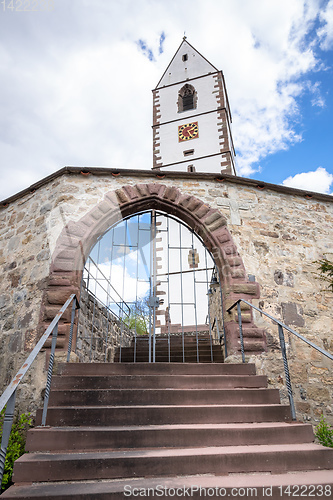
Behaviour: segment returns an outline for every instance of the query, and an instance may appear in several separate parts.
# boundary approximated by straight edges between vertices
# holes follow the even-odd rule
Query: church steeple
[[[153,144],[154,154],[153,169],[161,169],[215,172],[221,172],[236,175],[234,163],[234,151],[230,129],[231,117],[226,89],[223,74],[195,49],[184,36],[182,42],[153,92]]]

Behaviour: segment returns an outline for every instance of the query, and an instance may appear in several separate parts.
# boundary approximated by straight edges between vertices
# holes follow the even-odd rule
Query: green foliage
[[[333,431],[332,427],[328,424],[326,422],[325,418],[321,415],[321,419],[316,429],[315,435],[321,444],[324,446],[333,448]]]
[[[318,269],[319,273],[318,278],[328,283],[328,289],[332,291],[333,293],[333,263],[326,258],[324,258],[315,262],[319,265]]]
[[[3,478],[1,487],[1,491],[6,489],[10,486],[13,470],[14,461],[16,460],[25,453],[25,447],[27,428],[32,426],[32,418],[29,413],[24,413],[14,419],[8,445]],[[0,441],[1,443],[4,417],[5,413],[5,408],[0,414]]]
[[[126,325],[132,330],[136,330],[137,335],[143,335],[148,334],[148,330],[147,325],[148,325],[146,317],[136,316],[138,315],[133,314],[125,321]]]

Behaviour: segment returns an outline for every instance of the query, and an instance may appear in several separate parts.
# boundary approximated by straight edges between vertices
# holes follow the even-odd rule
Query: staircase
[[[220,345],[214,344],[208,332],[200,332],[196,333],[192,331],[191,334],[185,332],[183,336],[181,332],[168,336],[168,334],[160,334],[156,335],[155,352],[155,362],[197,362],[198,358],[200,363],[209,362],[223,362],[223,354]],[[115,356],[115,361],[128,362],[149,362],[149,335],[141,335],[132,340],[131,346],[127,347],[122,347],[121,351],[118,349]],[[203,325],[206,331],[208,325]]]
[[[4,499],[47,499],[108,500],[139,496],[182,496],[219,498],[223,496],[235,496],[282,499],[297,495],[332,498],[333,486],[333,449],[322,447],[313,443],[312,427],[307,424],[290,422],[290,407],[280,404],[278,389],[268,389],[266,376],[256,375],[254,365],[248,364],[201,363],[145,363],[142,356],[141,363],[83,364],[62,364],[53,380],[46,427],[40,427],[41,411],[37,412],[37,426],[28,432],[27,447],[29,453],[21,457],[14,465],[14,485],[2,495]]]

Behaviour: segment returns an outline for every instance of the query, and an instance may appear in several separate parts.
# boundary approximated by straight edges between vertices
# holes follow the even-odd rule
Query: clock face
[[[186,124],[179,126],[178,127],[178,132],[179,142],[181,142],[196,138],[198,137],[198,122],[194,122],[192,123]]]

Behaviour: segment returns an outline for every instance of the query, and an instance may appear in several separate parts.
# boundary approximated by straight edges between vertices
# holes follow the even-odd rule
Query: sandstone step
[[[193,354],[198,352],[202,354],[219,353],[223,354],[219,346],[213,346],[212,349],[209,345],[207,346],[196,346],[194,343],[191,347],[187,346],[183,349],[182,345],[176,346],[171,346],[168,350],[168,346],[162,347],[157,345],[154,352],[160,355],[166,354],[177,355],[184,353],[187,354]],[[134,353],[133,352],[144,354],[149,353],[149,349],[148,346],[133,346],[122,348],[122,352]],[[153,347],[151,345],[151,352],[153,351]],[[118,354],[119,350],[115,353]]]
[[[190,355],[185,355],[185,359],[181,354],[178,356],[171,356],[170,361],[174,363],[178,362],[179,363],[183,363],[183,360],[188,363],[198,363],[196,362],[205,363],[209,363],[213,362],[218,363],[218,362],[223,363],[223,356],[213,356],[213,358],[209,355],[205,355],[199,354],[199,362],[196,354]],[[132,361],[132,362],[141,363],[141,362],[145,363],[149,361],[149,356],[148,354],[144,356],[136,356],[134,360],[134,355],[122,355],[120,360],[118,356],[116,356],[114,362],[124,362],[128,363]],[[156,362],[162,362],[166,363],[169,362],[169,357],[166,355],[160,356],[156,355],[155,358]],[[153,359],[153,353],[150,358]]]
[[[105,426],[114,425],[118,426],[125,425],[145,425],[194,423],[225,423],[285,421],[290,421],[290,411],[289,406],[280,404],[262,405],[251,404],[246,405],[198,405],[194,407],[190,405],[176,405],[170,406],[164,405],[138,406],[105,406],[49,407],[46,421],[47,425],[58,426],[71,426],[86,425]],[[36,416],[36,425],[40,425],[42,409],[39,409]]]
[[[171,354],[177,355],[184,352],[190,354],[195,353],[199,350],[200,353],[207,354],[212,351],[218,353],[222,353],[221,346],[217,345],[210,346],[209,344],[205,345],[193,343],[190,345],[186,345],[184,346],[180,343],[176,345],[170,345],[170,350]],[[149,345],[138,345],[134,346],[134,342],[131,346],[126,347],[122,347],[121,352],[135,352],[144,354],[149,352]],[[164,346],[157,344],[155,346],[155,352],[161,354],[168,354],[169,350],[167,342]],[[153,349],[153,345],[151,345],[151,352]],[[119,348],[116,353],[120,352]]]
[[[131,477],[144,477],[149,470],[149,476],[158,477],[172,475],[178,476],[192,474],[213,474],[220,475],[232,473],[255,472],[263,472],[284,473],[292,470],[333,469],[333,449],[310,443],[301,444],[261,445],[195,448],[167,448],[150,450],[112,451],[77,453],[43,453],[25,454],[16,461],[13,476],[15,482],[61,481],[111,479]]]
[[[280,400],[278,389],[171,389],[100,389],[96,390],[88,389],[58,390],[52,390],[50,396],[49,402],[50,406],[67,406],[71,405],[90,406],[121,405],[119,406],[132,405],[205,405],[212,404],[225,405],[236,404],[240,405],[255,404],[278,404]]]
[[[53,376],[52,383],[52,390],[69,389],[137,389],[160,388],[189,389],[193,388],[200,389],[212,389],[216,388],[220,389],[231,388],[263,388],[267,387],[267,377],[259,375],[158,375],[154,374],[148,375],[135,374],[133,375],[107,375],[103,376],[97,375],[79,375]]]
[[[199,353],[199,361],[196,353],[191,354],[185,353],[184,358],[182,353],[176,354],[171,354],[170,359],[167,353],[162,355],[157,353],[156,352],[155,359],[156,362],[162,362],[166,363],[170,361],[174,363],[176,362],[181,363],[185,362],[190,363],[209,363],[213,362],[218,363],[218,362],[223,363],[223,354],[214,354],[212,358],[210,353],[205,354]],[[121,358],[116,354],[114,362],[124,362],[128,363],[132,361],[133,362],[149,362],[149,354],[143,355],[139,355],[137,354],[134,359],[134,353],[122,353]],[[153,361],[153,353],[151,353],[151,358]]]
[[[279,500],[289,499],[294,496],[332,498],[333,484],[333,469],[324,470],[277,474],[243,474],[218,476],[210,474],[202,476],[194,476],[147,478],[128,478],[121,480],[109,480],[90,482],[52,482],[40,484],[14,486],[2,494],[3,499],[34,500],[53,498],[60,500],[123,500],[127,497],[145,496],[162,498],[179,496],[184,497],[221,499],[221,497],[237,497]]]
[[[312,442],[314,438],[311,424],[278,422],[270,423],[215,424],[158,425],[117,427],[38,427],[30,430],[27,437],[26,450],[30,452],[61,451],[80,451],[131,448],[184,447],[231,446],[240,445],[298,443]]]
[[[190,345],[198,343],[201,344],[207,344],[209,345],[214,342],[213,338],[208,335],[204,336],[195,334],[190,336],[185,334],[183,335],[181,334],[176,336],[172,335],[168,336],[169,335],[163,336],[156,336],[155,339],[156,344],[164,345],[170,343],[174,345],[181,344]],[[138,344],[145,345],[149,344],[149,338],[144,338],[141,336],[136,336],[136,343]],[[135,336],[132,341],[133,343],[135,340]],[[153,342],[153,336],[150,341]]]
[[[203,365],[190,363],[147,363],[137,364],[132,362],[130,363],[65,363],[59,364],[59,374],[64,375],[99,375],[101,376],[114,374],[125,375],[139,374],[146,375],[150,374],[195,375],[255,375],[255,365],[244,363],[239,364],[223,363],[212,363]]]

